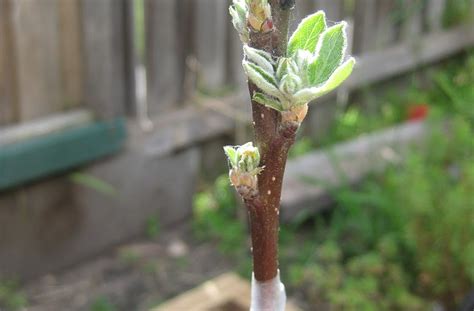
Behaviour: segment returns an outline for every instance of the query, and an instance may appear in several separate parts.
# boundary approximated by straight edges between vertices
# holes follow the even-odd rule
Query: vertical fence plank
[[[385,0],[381,1],[369,0],[361,0],[357,2],[355,7],[354,28],[354,50],[356,54],[366,51],[380,49],[392,43],[396,40],[397,32],[397,20],[399,17],[400,12],[396,5],[396,0]]]
[[[317,3],[317,9],[319,10],[321,9],[325,11],[327,19],[331,22],[338,22],[342,18],[343,12],[344,2],[341,0],[318,0]]]
[[[125,110],[128,115],[132,115],[136,114],[137,106],[136,98],[137,96],[136,92],[135,69],[139,61],[137,50],[135,47],[135,25],[134,2],[133,0],[124,0],[123,11],[124,25],[123,29],[124,39],[124,48],[125,84],[127,88],[126,97]]]
[[[426,27],[428,31],[436,31],[441,29],[442,27],[442,17],[445,6],[445,4],[446,0],[429,0],[426,5],[425,16],[424,15],[425,23]]]
[[[126,91],[127,88],[125,76],[124,52],[124,38],[123,31],[124,23],[123,8],[124,2],[121,0],[83,0],[82,21],[85,64],[85,100],[88,106],[92,108],[99,117],[104,118],[108,118],[123,115],[125,110],[127,94]]]
[[[377,1],[377,22],[375,28],[375,49],[381,49],[395,42],[397,34],[397,25],[399,24],[400,16],[400,9],[397,5],[397,0],[385,0],[381,1]]]
[[[225,60],[226,28],[226,24],[229,20],[227,10],[227,2],[221,0],[217,1],[213,0],[196,0],[196,4],[195,8],[196,16],[195,36],[196,42],[196,56],[200,66],[199,85],[202,89],[207,90],[215,91],[224,86],[226,78],[225,75]]]
[[[146,41],[147,93],[148,109],[151,114],[156,114],[168,110],[176,105],[181,89],[181,79],[179,75],[178,41],[179,35],[177,32],[177,1],[173,0],[146,0],[145,4],[146,26]]]
[[[354,15],[354,44],[353,48],[355,53],[359,54],[365,51],[369,51],[375,47],[374,41],[375,42],[373,34],[376,24],[376,0],[359,0],[355,6]]]
[[[181,92],[179,92],[178,100],[182,103],[189,103],[195,94],[196,88],[197,73],[196,69],[195,48],[194,26],[195,24],[194,0],[182,0],[178,2],[178,23],[177,30],[179,35],[178,38],[178,63]]]
[[[296,9],[295,20],[296,18],[295,28],[299,22],[301,20],[308,15],[316,11],[315,4],[314,0],[301,0],[296,2]]]
[[[61,88],[59,58],[59,49],[58,8],[55,0],[32,1],[28,0],[16,0],[11,2],[13,10],[12,14],[13,33],[15,37],[15,42],[18,89],[19,113],[19,118],[24,121],[47,115],[61,109]]]
[[[62,101],[63,108],[68,108],[75,107],[83,103],[83,63],[82,48],[80,6],[80,0],[71,0],[65,1],[61,0],[57,0],[57,4],[59,8],[60,49],[61,55]]]
[[[423,26],[423,9],[425,1],[423,0],[405,0],[401,3],[403,4],[403,9],[401,9],[403,15],[400,36],[401,41],[416,41],[420,36],[422,32]]]
[[[17,116],[16,105],[15,83],[16,79],[15,76],[14,63],[15,65],[14,56],[13,45],[10,19],[11,9],[9,0],[0,0],[0,126],[3,125],[8,124],[15,121]]]

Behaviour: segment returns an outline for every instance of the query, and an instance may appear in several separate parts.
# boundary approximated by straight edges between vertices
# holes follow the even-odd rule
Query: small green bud
[[[246,187],[252,189],[256,189],[257,185],[257,176],[261,170],[259,166],[260,160],[260,154],[258,148],[253,146],[252,141],[241,146],[231,147],[233,146],[225,146],[224,150],[228,158],[231,168],[229,172],[229,176],[232,183],[235,187]]]
[[[302,84],[302,82],[300,78],[296,75],[292,73],[287,73],[289,74],[284,75],[280,83],[279,90],[283,93],[289,97],[291,96],[301,88]]]
[[[239,169],[245,172],[251,172],[258,168],[260,160],[260,154],[258,148],[253,146],[252,141],[237,148],[237,152],[238,164]]]

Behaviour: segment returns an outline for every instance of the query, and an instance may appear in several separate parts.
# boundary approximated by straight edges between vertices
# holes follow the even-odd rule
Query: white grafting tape
[[[273,279],[268,281],[262,282],[258,282],[252,273],[251,292],[251,304],[250,311],[284,311],[286,303],[286,297],[285,288],[283,284],[280,280],[280,274],[278,270],[277,276]]]

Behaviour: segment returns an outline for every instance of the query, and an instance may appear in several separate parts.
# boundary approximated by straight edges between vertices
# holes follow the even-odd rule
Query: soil
[[[190,228],[181,227],[152,240],[141,240],[127,245],[123,245],[110,252],[59,273],[50,274],[29,282],[24,286],[23,291],[28,297],[28,311],[86,311],[145,310],[198,285],[207,280],[234,268],[232,263],[218,252],[214,244],[208,242],[204,243],[193,240]]]

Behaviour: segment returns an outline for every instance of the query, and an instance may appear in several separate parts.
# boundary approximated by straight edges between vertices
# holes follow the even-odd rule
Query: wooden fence
[[[22,123],[78,108],[92,111],[96,117],[104,119],[120,116],[132,116],[137,113],[135,71],[136,66],[143,63],[146,69],[147,109],[153,119],[162,119],[183,110],[196,90],[209,94],[220,94],[229,89],[245,90],[245,80],[241,69],[242,49],[227,12],[230,0],[0,0],[0,128]],[[353,1],[331,0],[298,0],[294,24],[302,17],[319,9],[324,9],[330,21],[348,20],[353,27],[349,48],[359,61],[356,71],[346,85],[344,92],[415,68],[421,64],[432,62],[453,54],[474,44],[473,26],[458,25],[448,29],[443,27],[443,17],[448,0],[361,0]],[[194,134],[188,140],[195,140]]]
[[[192,196],[200,169],[208,175],[221,163],[223,170],[226,164],[221,146],[231,141],[219,142],[222,136],[234,132],[236,119],[245,122],[249,119],[248,93],[245,100],[233,94],[244,93],[246,84],[241,69],[242,47],[231,25],[227,10],[230,0],[0,0],[0,250],[0,275],[32,276],[68,266],[140,233],[152,216],[164,226],[178,223],[191,215]],[[474,26],[458,24],[446,29],[441,23],[445,5],[464,0],[296,0],[298,7],[294,21],[318,9],[325,9],[331,21],[348,20],[353,27],[351,49],[358,59],[357,68],[338,94],[347,95],[351,90],[415,69],[419,66],[446,58],[474,45]],[[307,124],[323,124],[332,112],[321,107],[335,107],[321,103],[312,107]],[[155,129],[145,133],[135,120],[143,117],[147,109]],[[82,187],[92,176],[107,183],[106,194],[92,187]],[[146,69],[146,82],[133,79],[137,67]],[[147,105],[136,99],[135,93],[142,93],[146,86]],[[94,160],[122,149],[120,154],[103,161]],[[125,119],[130,139],[123,149]],[[204,97],[199,94],[209,94],[215,97]]]

